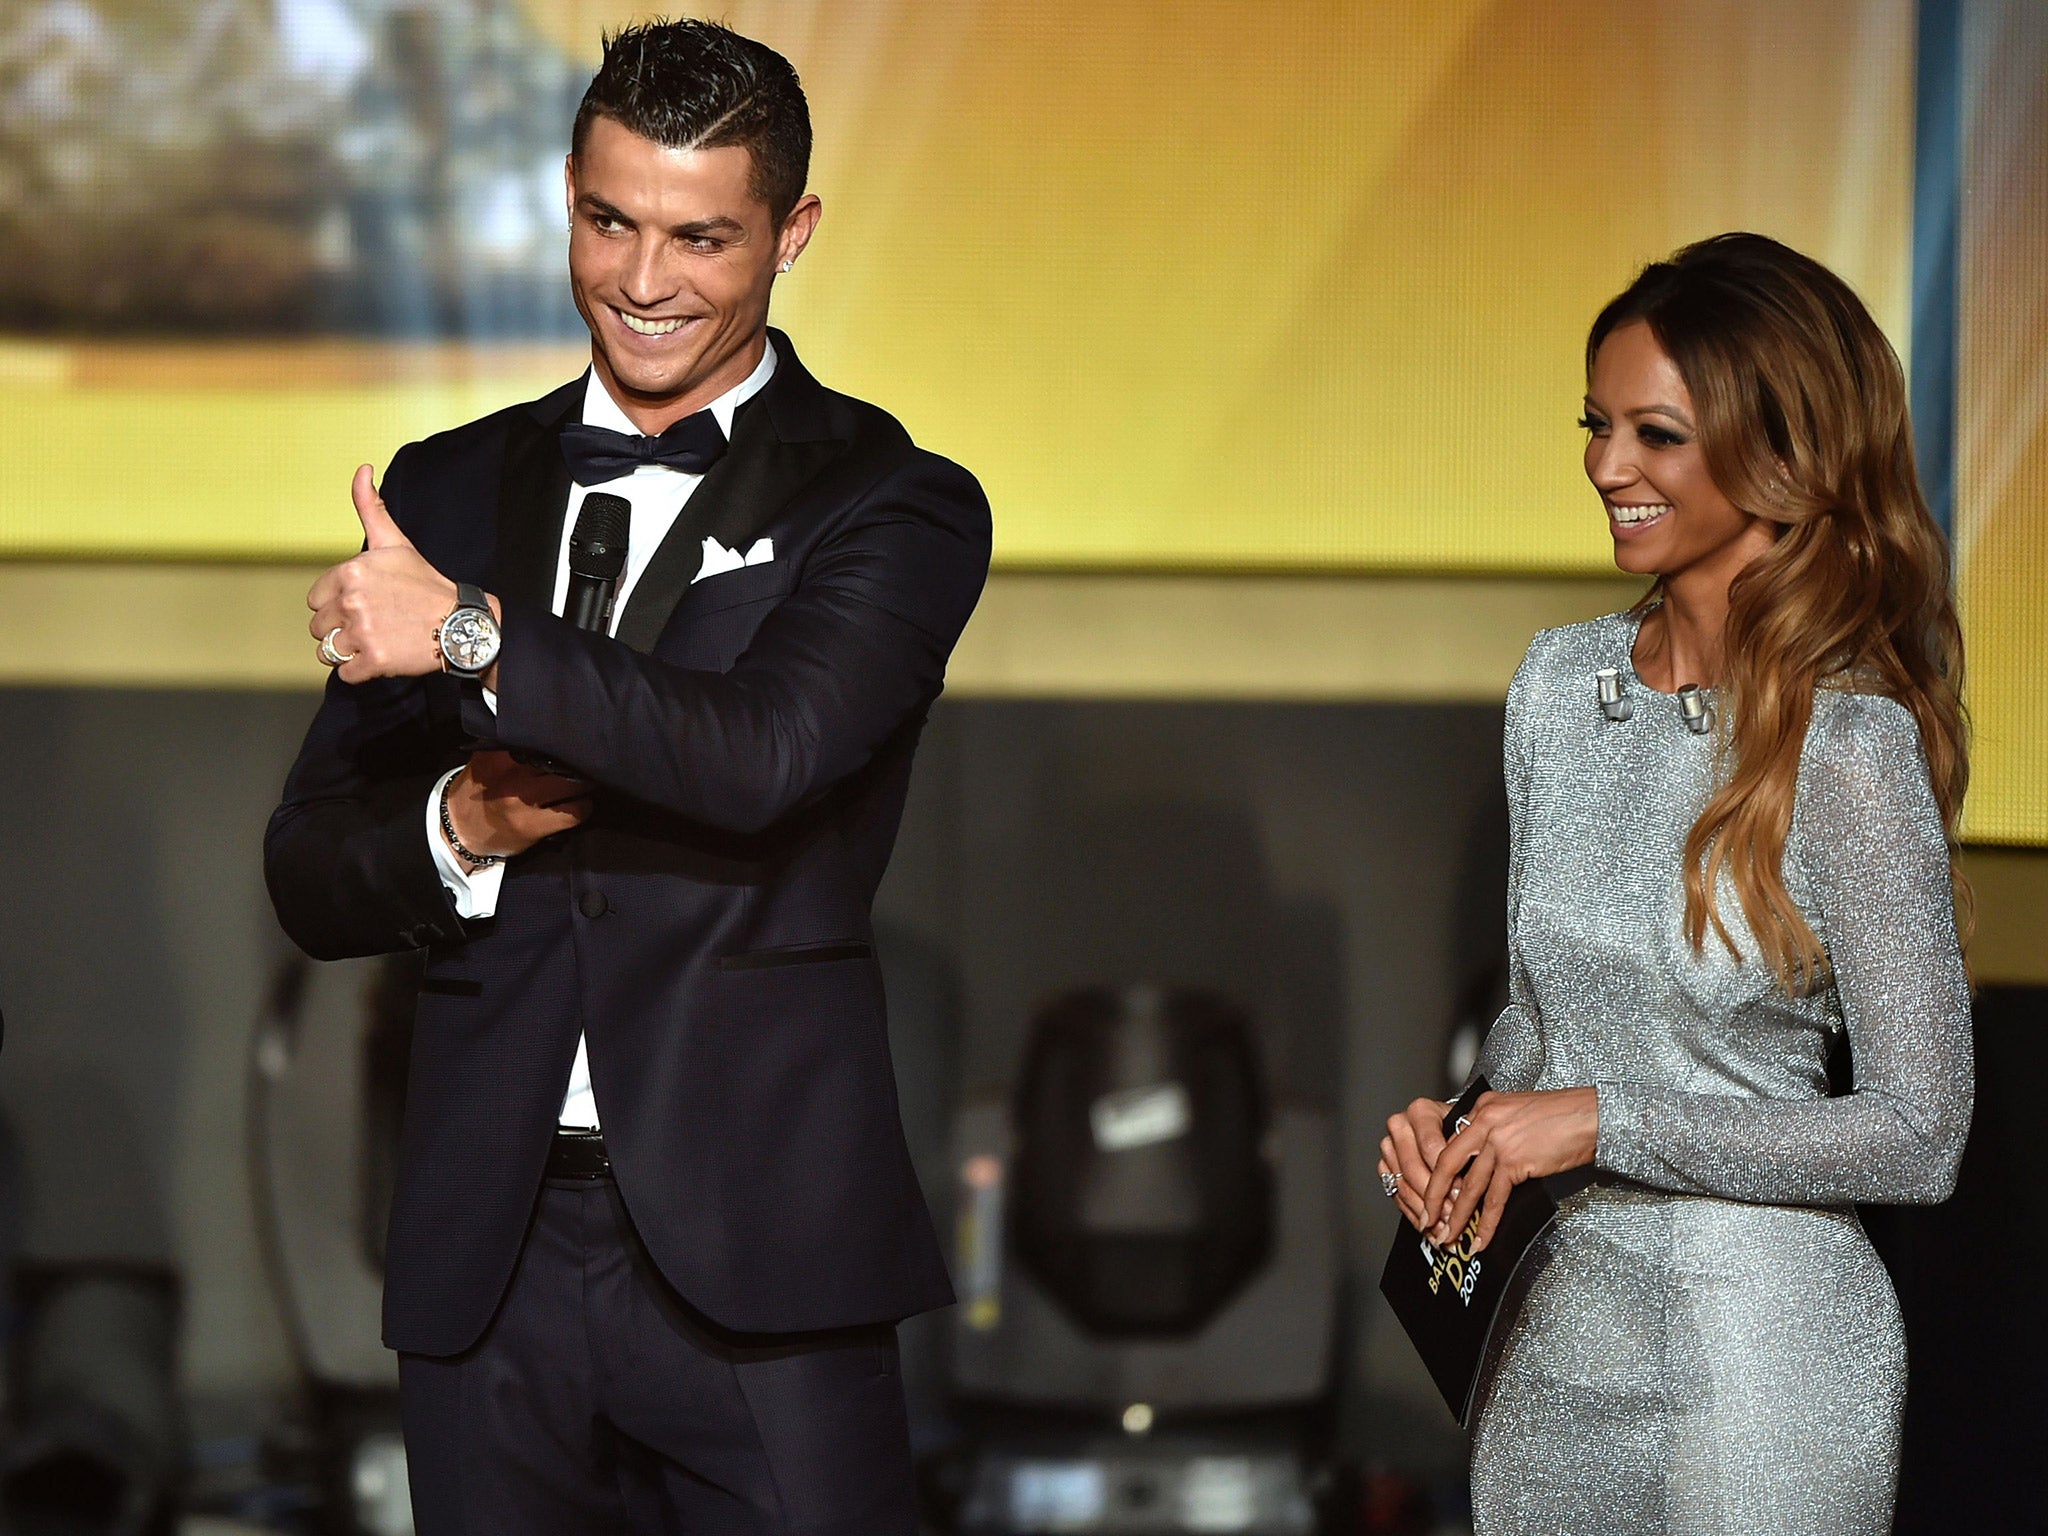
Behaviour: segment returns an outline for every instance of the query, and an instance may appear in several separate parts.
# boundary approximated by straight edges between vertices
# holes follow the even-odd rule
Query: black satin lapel
[[[543,423],[522,415],[512,429],[501,472],[493,590],[505,600],[551,608],[559,558],[561,534],[570,488],[570,472],[560,450],[556,430],[560,422]]]
[[[692,495],[635,586],[614,633],[617,638],[643,653],[651,650],[701,568],[704,538],[715,537],[727,547],[744,551],[787,501],[847,446],[835,440],[784,443],[776,432],[768,410],[743,407],[736,421],[733,444]]]

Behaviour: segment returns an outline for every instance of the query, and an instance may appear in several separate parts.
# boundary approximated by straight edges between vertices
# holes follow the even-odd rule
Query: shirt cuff
[[[440,828],[440,800],[449,783],[461,769],[456,768],[443,775],[430,790],[426,808],[426,833],[437,873],[452,898],[458,917],[466,920],[494,916],[505,869],[503,861],[471,871],[449,848]]]

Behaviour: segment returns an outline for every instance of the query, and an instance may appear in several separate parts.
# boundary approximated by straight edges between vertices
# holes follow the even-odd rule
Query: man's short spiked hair
[[[626,28],[605,39],[602,64],[582,100],[574,123],[572,150],[582,153],[592,121],[605,116],[643,137],[670,148],[708,149],[739,145],[752,157],[751,191],[770,208],[778,228],[806,190],[812,137],[807,102],[794,67],[778,52],[712,21],[654,21]]]

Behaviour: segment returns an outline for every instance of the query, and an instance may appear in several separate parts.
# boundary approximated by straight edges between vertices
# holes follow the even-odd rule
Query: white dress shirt
[[[626,563],[613,604],[611,618],[614,630],[639,579],[704,477],[659,465],[641,465],[628,475],[588,487],[572,483],[564,517],[551,610],[560,616],[565,606],[569,580],[569,543],[583,498],[593,489],[625,497],[631,507]],[[503,862],[472,871],[452,853],[440,831],[439,806],[442,792],[459,768],[442,777],[429,794],[425,826],[436,867],[462,918],[480,918],[494,914],[505,869]],[[601,1124],[591,1083],[586,1040],[580,1036],[560,1116],[562,1126],[595,1129]],[[753,373],[707,407],[729,440],[737,408],[761,390],[773,376],[777,357],[771,340]],[[631,435],[641,435],[593,370],[587,375],[582,422]],[[495,697],[486,690],[485,701],[495,712]]]

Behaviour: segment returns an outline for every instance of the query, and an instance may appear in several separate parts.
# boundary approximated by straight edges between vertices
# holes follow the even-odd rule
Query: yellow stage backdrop
[[[1979,840],[2048,845],[2048,7],[2035,0],[1969,0],[1963,11],[1964,133],[1961,218],[1960,370],[1956,542],[1975,737],[1966,830]]]
[[[789,52],[812,94],[826,220],[812,252],[778,294],[777,313],[822,378],[894,409],[921,440],[973,467],[995,502],[1003,568],[1587,574],[1610,569],[1604,528],[1577,466],[1581,337],[1594,310],[1644,262],[1709,232],[1744,226],[1784,238],[1844,272],[1905,351],[1912,189],[1915,5],[1904,0],[1459,0],[1428,4],[914,0],[736,0],[725,19]],[[511,332],[498,344],[360,336],[140,339],[60,326],[0,340],[0,558],[320,560],[350,549],[349,470],[411,438],[553,386],[581,365],[576,346]],[[2028,0],[1970,0],[1958,545],[1980,747],[1968,830],[1987,841],[2048,842],[2048,662],[2048,280],[2043,98],[2048,10]],[[599,30],[637,13],[604,0],[476,0],[496,46],[551,60],[561,80],[588,72]],[[200,0],[89,0],[109,16],[197,14]],[[385,13],[365,0],[321,0],[321,13]]]
[[[1688,239],[1739,225],[1782,236],[1844,270],[1902,340],[1911,205],[1912,0],[1438,0],[1430,5],[1157,3],[1153,0],[833,0],[832,5],[740,0],[726,18],[791,54],[813,99],[826,223],[778,302],[778,313],[822,378],[897,411],[920,439],[980,473],[998,510],[998,557],[1005,565],[1586,572],[1605,567],[1607,539],[1578,469],[1579,352],[1589,317],[1645,261]],[[409,438],[559,382],[575,358],[428,345],[97,344],[42,339],[0,350],[0,554],[218,557],[322,556],[349,545],[348,472]],[[526,0],[532,44],[591,55],[598,28],[631,8]],[[106,445],[117,440],[126,471],[106,473]]]

